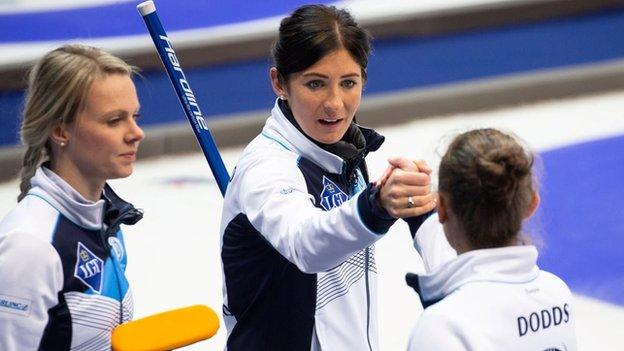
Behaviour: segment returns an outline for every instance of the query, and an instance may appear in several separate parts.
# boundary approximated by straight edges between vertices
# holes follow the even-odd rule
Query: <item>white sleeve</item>
[[[444,316],[436,314],[430,314],[425,311],[420,317],[412,331],[409,339],[407,351],[435,351],[442,350],[465,351],[469,349],[459,327],[453,324],[449,319]]]
[[[434,213],[425,220],[419,228],[414,236],[414,246],[422,258],[427,273],[432,271],[436,267],[453,259],[457,256],[456,252],[450,245],[443,230],[443,226],[439,221],[438,214]]]
[[[61,261],[55,249],[49,244],[36,237],[27,234],[15,232],[0,236],[0,350],[37,350],[48,320],[48,310],[58,304],[58,292],[62,289],[63,279],[63,273]]]
[[[306,182],[295,162],[289,162],[275,158],[261,160],[248,167],[240,180],[239,201],[241,208],[254,228],[283,256],[298,267],[302,271],[308,273],[322,272],[332,268],[343,262],[354,253],[370,245],[382,237],[385,231],[379,233],[372,230],[364,223],[360,215],[368,212],[358,207],[358,199],[362,192],[329,211],[324,211],[314,206],[314,197],[308,193]]]

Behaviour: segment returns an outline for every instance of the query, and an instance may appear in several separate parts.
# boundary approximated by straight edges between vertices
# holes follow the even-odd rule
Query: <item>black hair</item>
[[[271,50],[272,61],[279,74],[279,79],[283,82],[287,82],[290,74],[304,70],[311,66],[331,52],[342,48],[346,49],[361,68],[362,78],[366,81],[366,71],[368,63],[368,59],[371,49],[371,37],[368,32],[359,25],[348,11],[331,6],[319,5],[305,5],[296,9],[292,14],[281,21],[278,37]]]

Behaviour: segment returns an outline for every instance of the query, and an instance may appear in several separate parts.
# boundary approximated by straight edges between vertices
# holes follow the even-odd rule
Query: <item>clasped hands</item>
[[[393,218],[405,218],[419,216],[433,210],[436,206],[436,196],[431,190],[431,169],[424,160],[413,161],[403,157],[393,157],[388,160],[389,164],[383,174],[374,184],[380,188],[379,193],[379,203]]]

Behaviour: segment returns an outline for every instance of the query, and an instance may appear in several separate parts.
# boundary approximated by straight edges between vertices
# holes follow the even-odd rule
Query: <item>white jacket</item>
[[[358,127],[367,141],[366,150],[358,154],[359,159],[346,162],[340,157],[321,148],[296,129],[276,103],[261,134],[247,146],[237,165],[225,196],[221,227],[222,258],[224,275],[224,318],[228,333],[227,350],[378,350],[377,330],[376,269],[373,244],[393,225],[395,219],[377,217],[371,201],[373,187],[365,184],[363,177],[363,156],[377,149],[384,138],[370,130]]]
[[[574,328],[575,318],[570,290],[564,282],[553,274],[540,270],[536,264],[538,254],[535,246],[515,246],[509,247],[469,251],[450,260],[448,254],[437,255],[446,259],[430,264],[431,272],[418,278],[417,287],[425,309],[413,329],[408,346],[408,351],[461,350],[481,351],[500,350],[513,351],[576,350],[576,338]],[[432,216],[421,228],[417,236],[429,231],[428,235],[444,235],[439,225],[434,229],[437,216]],[[431,246],[435,240],[423,240],[429,245],[430,253],[435,253],[435,248]],[[438,253],[446,251],[443,243],[438,245]],[[439,244],[446,240],[437,240]]]
[[[88,201],[50,170],[40,167],[31,181],[32,189],[0,223],[0,351],[56,350],[110,350],[111,331],[115,326],[132,318],[133,308],[132,296],[124,273],[127,261],[120,224],[133,224],[141,218],[141,213],[119,198],[106,186],[103,198],[95,203]]]

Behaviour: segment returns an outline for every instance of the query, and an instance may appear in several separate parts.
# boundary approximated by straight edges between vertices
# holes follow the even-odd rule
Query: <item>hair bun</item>
[[[532,173],[533,154],[522,146],[512,135],[503,133],[495,129],[488,128],[469,131],[456,137],[441,160],[439,171],[439,191],[450,204],[450,209],[457,218],[473,249],[500,247],[509,245],[512,239],[516,238],[521,229],[522,223],[532,200],[534,188]]]
[[[500,203],[510,203],[514,199],[516,191],[521,183],[523,183],[531,170],[531,163],[530,158],[527,158],[522,150],[517,150],[516,146],[509,148],[500,148],[490,151],[475,159],[476,172],[478,177],[483,195],[490,200]]]

